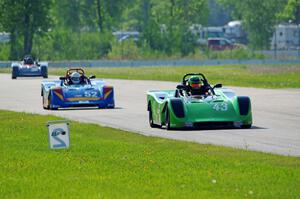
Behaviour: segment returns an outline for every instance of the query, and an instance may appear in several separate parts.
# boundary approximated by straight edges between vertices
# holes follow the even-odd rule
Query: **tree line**
[[[242,21],[249,38],[249,45],[255,49],[265,49],[269,47],[269,40],[274,30],[274,25],[280,22],[289,21],[300,24],[300,0],[197,0],[0,0],[0,32],[10,32],[10,44],[0,44],[0,54],[2,59],[19,59],[25,54],[35,54],[44,59],[83,59],[120,58],[128,56],[133,53],[142,58],[155,54],[170,56],[177,55],[184,57],[195,53],[199,47],[196,42],[197,38],[189,31],[189,27],[194,24],[206,25],[210,11],[208,5],[210,1],[215,1],[223,7],[229,10],[233,19]],[[116,41],[112,33],[116,31],[138,31],[140,35],[137,41],[130,40],[123,42]]]

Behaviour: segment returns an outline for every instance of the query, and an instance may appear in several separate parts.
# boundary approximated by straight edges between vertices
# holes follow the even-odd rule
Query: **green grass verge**
[[[47,121],[62,119],[54,116],[43,116],[5,111],[0,111],[0,198],[300,198],[300,159],[296,157],[288,157],[236,149],[149,137],[110,128],[106,128],[92,124],[84,124],[72,121],[70,125],[71,137],[71,147],[67,150],[52,150],[48,148],[47,130],[45,125]]]
[[[119,79],[142,80],[156,80],[180,82],[184,74],[194,72],[200,72],[206,75],[208,79],[212,84],[221,83],[226,86],[239,86],[246,87],[269,88],[300,88],[300,65],[289,65],[285,66],[275,65],[259,65],[255,66],[249,65],[237,65],[235,66],[202,66],[170,67],[153,67],[131,68],[85,68],[88,75],[93,74],[100,78],[114,78]],[[50,68],[49,73],[53,75],[64,75],[67,68]],[[0,69],[0,72],[10,72],[10,69]]]

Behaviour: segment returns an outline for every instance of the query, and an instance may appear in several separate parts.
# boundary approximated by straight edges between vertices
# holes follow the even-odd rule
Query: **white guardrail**
[[[124,61],[102,60],[93,60],[71,61],[49,61],[49,67],[143,67],[147,66],[149,67],[154,66],[152,67],[159,66],[205,66],[226,65],[238,65],[242,64],[246,65],[275,64],[279,64],[283,65],[290,64],[300,64],[300,59],[290,60],[263,59],[247,60],[237,60],[231,59],[229,60],[130,60]],[[6,67],[10,67],[13,61],[0,61],[0,68]]]

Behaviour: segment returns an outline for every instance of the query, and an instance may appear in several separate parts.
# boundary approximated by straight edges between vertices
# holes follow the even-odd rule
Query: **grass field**
[[[270,66],[270,65],[238,65],[234,66],[198,66],[189,67],[191,66],[181,67],[154,67],[132,68],[86,68],[86,73],[95,75],[99,78],[110,78],[151,80],[159,80],[180,82],[184,74],[194,72],[200,72],[206,75],[208,79],[212,84],[221,83],[226,86],[258,87],[259,88],[300,88],[300,65],[289,65],[285,66],[275,65]],[[50,68],[49,73],[53,75],[64,75],[67,68]],[[10,72],[10,69],[6,68],[7,69],[0,69],[0,72]]]
[[[137,134],[91,124],[83,124],[76,122],[71,122],[70,126],[71,134],[71,147],[67,150],[52,150],[48,148],[47,130],[45,125],[47,121],[62,119],[52,116],[43,116],[5,111],[0,111],[0,198],[7,198],[157,198],[290,198],[300,198],[300,157],[287,157],[209,145],[202,145],[194,143],[142,136]]]

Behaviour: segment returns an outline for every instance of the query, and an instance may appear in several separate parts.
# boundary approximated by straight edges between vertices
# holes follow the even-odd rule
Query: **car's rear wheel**
[[[114,102],[110,104],[107,106],[107,109],[114,109],[115,107],[115,103]]]
[[[251,128],[252,124],[248,124],[246,125],[241,125],[242,130],[243,129],[247,129]]]

